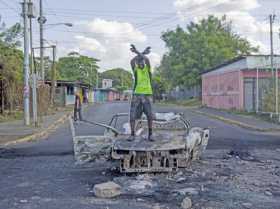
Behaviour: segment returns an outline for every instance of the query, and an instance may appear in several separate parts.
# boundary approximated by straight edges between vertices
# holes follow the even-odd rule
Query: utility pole
[[[273,42],[273,25],[276,15],[269,15],[270,27],[270,40],[271,56],[271,65],[272,77],[274,73],[274,71],[273,73],[274,67],[274,57]]]
[[[52,74],[51,89],[51,105],[54,106],[55,88],[56,90],[56,62],[55,64],[56,58],[56,47],[54,44],[52,47],[53,54],[52,52],[53,56],[52,70]]]
[[[275,81],[276,79],[275,83],[276,82],[275,84],[276,88],[276,114],[278,115],[278,119],[280,123],[279,107],[279,83],[278,72],[278,68],[279,64],[276,68],[275,72],[276,76]],[[279,32],[279,39],[280,37],[280,30]]]
[[[24,0],[22,4],[23,14],[22,12],[24,27],[24,63],[23,67],[24,75],[24,88],[23,92],[24,114],[24,124],[26,125],[30,125],[30,119],[29,100],[29,93],[30,95],[29,88],[29,38],[28,19],[28,5],[27,0]]]
[[[274,74],[274,60],[273,43],[273,24],[276,17],[276,14],[275,16],[274,14],[269,16],[270,22],[270,36],[271,52],[271,62],[272,78]],[[275,111],[277,117],[279,112],[278,105],[279,107],[278,102],[278,70],[276,66],[275,73],[275,92],[274,90],[275,94]]]
[[[31,50],[30,69],[32,76],[32,112],[33,122],[36,127],[38,126],[38,121],[37,104],[37,77],[34,66],[34,59],[33,46],[33,42],[32,27],[32,18],[36,18],[35,17],[33,13],[33,5],[32,0],[29,0],[29,11],[32,13],[28,14],[30,31],[30,48]]]
[[[45,79],[44,60],[44,43],[43,30],[43,26],[46,22],[47,21],[45,17],[43,15],[43,3],[42,1],[44,0],[40,0],[40,15],[38,19],[38,20],[40,27],[40,64],[41,78],[43,82]]]

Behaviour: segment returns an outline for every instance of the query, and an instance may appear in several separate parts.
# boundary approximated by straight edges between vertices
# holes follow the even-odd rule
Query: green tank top
[[[137,81],[136,82],[136,86],[134,92],[136,94],[152,95],[153,94],[151,82],[150,76],[149,69],[147,65],[145,65],[144,69],[142,69],[137,66],[136,65],[135,72]]]

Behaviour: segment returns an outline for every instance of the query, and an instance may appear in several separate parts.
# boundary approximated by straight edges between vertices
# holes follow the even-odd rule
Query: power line
[[[139,30],[140,28],[141,30],[149,28],[155,28],[163,25],[164,24],[171,22],[173,22],[177,20],[177,19],[176,15],[175,17],[171,17],[164,21],[165,22],[160,21],[160,23],[153,23],[145,25],[144,25],[141,27],[136,28]]]
[[[1,7],[3,8],[0,8],[0,10],[14,10],[11,8],[5,7]]]
[[[87,17],[102,16],[106,17],[123,18],[128,18],[145,19],[151,19],[157,17],[161,17],[162,15],[161,16],[147,15],[140,15],[122,14],[104,13],[80,13],[62,12],[58,12],[50,11],[46,14],[51,15],[57,16],[70,17]],[[175,13],[170,13],[167,15],[175,15]]]
[[[118,13],[125,14],[123,13],[130,14],[143,14],[147,15],[147,12],[136,11],[118,10],[119,11],[109,10],[104,11],[96,10],[89,10],[73,9],[57,8],[55,9],[50,9],[53,10],[63,12],[73,12],[85,14],[86,13],[91,13],[89,14],[96,13],[110,13],[108,14]],[[155,14],[154,15],[171,14],[171,12],[153,12],[149,11],[150,16],[151,15]],[[47,8],[47,10],[49,9],[51,8]]]
[[[54,29],[56,30],[51,30],[53,31],[67,33],[81,34],[92,35],[95,37],[99,37],[112,38],[129,38],[129,33],[125,33],[111,34],[107,34],[94,32],[82,31],[78,31],[70,30],[68,31],[64,30],[60,30]],[[150,36],[158,36],[158,34],[147,34]],[[39,31],[34,31],[37,32]]]
[[[3,0],[0,0],[0,2],[12,10],[18,14],[19,12],[17,9],[11,6]]]
[[[159,21],[164,20],[170,18],[170,15],[163,15],[165,16],[161,16],[151,19],[152,20],[147,23],[144,23],[137,26],[138,27],[146,26],[146,25],[154,23],[155,21]]]
[[[56,13],[55,16],[60,20],[58,21],[64,22],[64,20],[62,20]],[[50,5],[48,3],[47,0],[44,0],[44,1],[47,7],[48,6]],[[65,29],[69,32],[69,28]],[[49,7],[49,9],[54,11],[54,10]],[[46,9],[45,8],[45,10],[46,10]]]
[[[139,29],[146,28],[157,27],[163,24],[165,24],[171,21],[173,21],[177,19],[177,16],[172,13],[169,13],[168,15],[156,17],[157,18],[152,18],[149,22],[141,23],[136,24],[136,28]],[[60,15],[55,14],[55,16],[65,16],[65,15]],[[145,18],[149,18],[149,19],[152,17],[143,17]],[[67,14],[66,17],[74,17],[72,16],[67,16]],[[129,16],[134,18],[136,16]],[[111,14],[110,17],[113,17]],[[119,17],[121,16],[117,16],[115,17]],[[50,16],[50,13],[49,14]],[[171,14],[173,15],[170,15]]]
[[[148,14],[142,15],[122,15],[124,14],[119,15],[117,12],[116,14],[105,12],[106,13],[98,12],[84,13],[80,12],[76,13],[70,12],[55,12],[52,10],[53,12],[49,12],[46,14],[51,15],[52,15],[64,17],[89,17],[100,16],[118,18],[127,18],[146,19],[152,19],[157,18],[155,19],[161,18],[164,14],[164,16],[168,15],[169,16],[174,15],[172,16],[177,16],[177,13],[159,13],[157,14],[161,16],[147,15]],[[206,12],[202,10],[197,10],[195,11],[186,12],[186,14],[194,14],[198,12]],[[266,17],[266,15],[253,15],[256,17]],[[240,16],[238,15],[232,15],[232,14],[229,16]],[[203,15],[196,15],[196,17],[199,16],[205,16]],[[210,9],[209,7],[208,11]],[[215,13],[212,14],[215,15]]]
[[[20,10],[21,10],[20,3],[21,5],[21,2],[16,0],[13,1],[16,3],[16,7]]]

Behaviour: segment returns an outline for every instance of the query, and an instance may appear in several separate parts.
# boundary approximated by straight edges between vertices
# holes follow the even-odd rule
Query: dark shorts
[[[151,106],[152,100],[152,96],[150,95],[133,95],[131,102],[130,113],[130,121],[133,121],[137,119],[140,119],[143,113],[148,117],[146,118],[152,118],[152,104]]]

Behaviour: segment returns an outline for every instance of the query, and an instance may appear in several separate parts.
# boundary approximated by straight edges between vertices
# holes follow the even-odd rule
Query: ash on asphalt
[[[57,157],[62,156],[73,155],[73,151],[68,151],[56,153],[51,152],[49,153],[45,152],[39,153],[41,152],[35,153],[24,153],[20,150],[8,148],[8,149],[3,148],[1,149],[0,150],[0,160],[1,158],[6,159],[10,159],[32,157],[36,157],[59,156]]]

